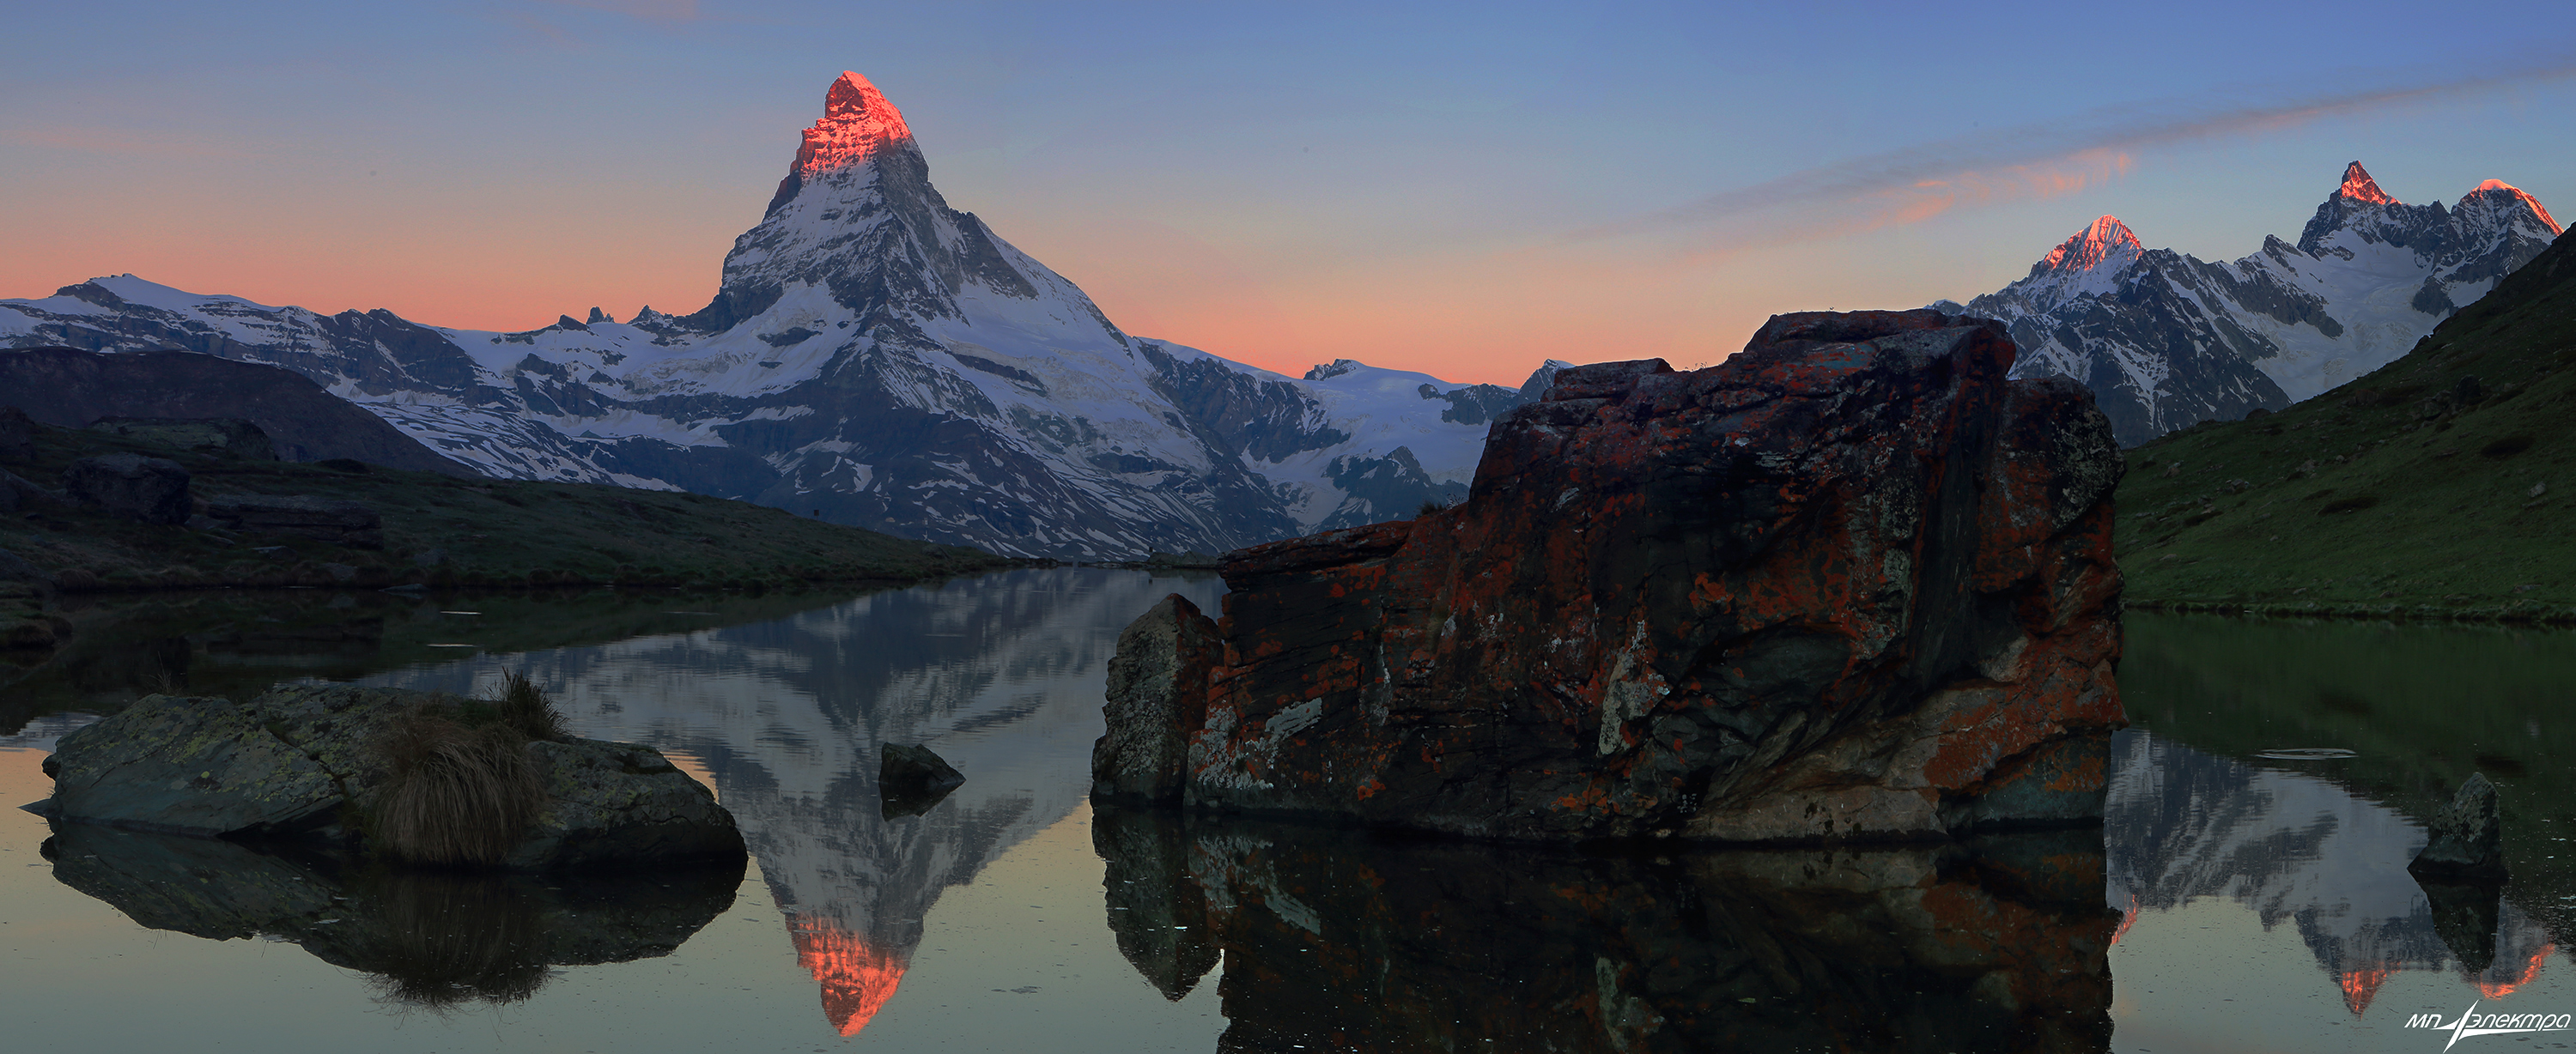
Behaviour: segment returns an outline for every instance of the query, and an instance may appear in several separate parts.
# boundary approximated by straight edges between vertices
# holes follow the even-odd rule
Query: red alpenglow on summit
[[[2116,217],[2105,215],[2098,218],[2087,228],[2052,250],[2041,262],[2050,269],[2091,269],[2124,248],[2132,255],[2142,250],[2141,244],[2131,231]]]
[[[845,71],[828,89],[824,116],[803,132],[803,141],[792,168],[795,175],[809,177],[872,159],[884,145],[913,138],[902,115],[870,81],[855,72]]]
[[[2348,165],[2338,192],[2339,196],[2370,203],[2388,205],[2399,204],[2398,200],[2384,192],[2357,160]]]

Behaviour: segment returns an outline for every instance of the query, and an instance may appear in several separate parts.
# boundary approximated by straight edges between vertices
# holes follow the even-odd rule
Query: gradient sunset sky
[[[712,0],[481,0],[456,3],[91,3],[18,6],[0,90],[0,297],[34,297],[93,276],[128,272],[179,288],[328,311],[382,307],[427,324],[520,331],[599,305],[623,320],[643,305],[684,313],[708,302],[730,240],[756,222],[834,76],[858,70],[903,111],[947,200],[1083,287],[1122,328],[1292,374],[1335,357],[1516,386],[1539,361],[1665,357],[1684,367],[1718,360],[1775,311],[1913,306],[1995,290],[2100,213],[2120,215],[2147,245],[2229,260],[2297,231],[2357,158],[2401,201],[2451,203],[2487,177],[2515,184],[2576,221],[2576,6],[2558,3],[2264,5],[2243,3],[1940,5],[777,3]]]

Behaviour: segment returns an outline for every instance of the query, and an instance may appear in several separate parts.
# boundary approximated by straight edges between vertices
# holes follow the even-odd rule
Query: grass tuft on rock
[[[491,866],[504,859],[545,804],[545,791],[526,750],[530,737],[507,720],[494,719],[472,725],[461,719],[465,708],[414,707],[392,723],[375,744],[388,772],[370,824],[371,846],[381,854],[410,863],[456,866]]]

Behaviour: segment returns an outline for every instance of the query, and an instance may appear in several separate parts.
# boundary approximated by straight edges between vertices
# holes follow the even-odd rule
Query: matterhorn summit
[[[1327,376],[1296,379],[1122,331],[1076,286],[943,199],[905,116],[867,78],[847,71],[831,82],[760,221],[736,240],[708,305],[683,317],[645,309],[623,324],[598,313],[502,334],[420,325],[382,311],[325,316],[118,278],[79,283],[42,299],[0,301],[0,346],[63,344],[114,351],[178,347],[293,368],[452,457],[496,476],[605,482],[741,498],[903,536],[984,546],[1004,553],[1086,559],[1138,558],[1153,550],[1210,552],[1410,514],[1423,502],[1464,496],[1492,416],[1526,399],[1519,391],[1349,363]]]
[[[2305,225],[2296,244],[2269,237],[2260,251],[2228,263],[2212,263],[2166,249],[2149,250],[2117,219],[2104,215],[2045,255],[2025,278],[1962,305],[1946,301],[1940,306],[2005,321],[2021,351],[2015,376],[2068,376],[2091,387],[2123,443],[2131,446],[2203,420],[2234,420],[2257,408],[2277,409],[2361,376],[2403,354],[2438,323],[2546,248],[2562,229],[2539,202],[2508,184],[2488,179],[2453,205],[2408,205],[2387,193],[2357,160]]]

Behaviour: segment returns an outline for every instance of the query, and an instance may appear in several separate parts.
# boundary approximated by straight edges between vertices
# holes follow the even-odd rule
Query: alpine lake
[[[2462,1014],[2575,1015],[2576,634],[2530,629],[2129,614],[2121,679],[2132,728],[2117,735],[2103,826],[1977,837],[1969,846],[1749,850],[1501,846],[1094,806],[1087,792],[1106,666],[1121,628],[1167,592],[1214,610],[1224,587],[1213,575],[1058,567],[875,591],[755,594],[666,590],[430,594],[217,591],[77,598],[70,644],[0,666],[0,793],[13,806],[51,793],[40,763],[58,736],[152,690],[249,697],[278,681],[313,677],[480,694],[519,671],[553,694],[579,735],[652,744],[713,789],[741,823],[753,857],[743,872],[508,878],[335,869],[221,842],[127,833],[0,810],[0,992],[9,1049],[27,1051],[1560,1051],[1767,1050],[2465,1051],[2567,1048],[2576,1030],[2487,1033],[2453,1027]],[[2406,871],[2431,815],[2473,770],[2500,787],[2511,880],[2497,889],[2420,883]],[[888,811],[876,791],[879,745],[927,744],[967,777],[926,812]]]

